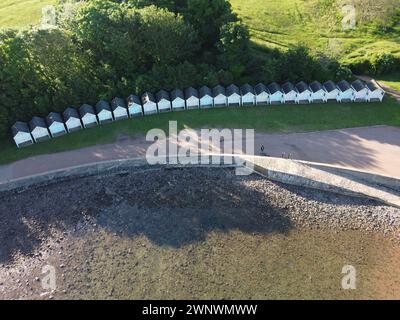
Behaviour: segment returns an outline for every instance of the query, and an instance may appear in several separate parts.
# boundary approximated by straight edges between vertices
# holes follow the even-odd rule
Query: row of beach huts
[[[302,81],[295,85],[287,82],[281,86],[275,82],[268,85],[259,84],[254,87],[246,83],[240,88],[233,84],[225,88],[219,85],[211,89],[206,86],[197,89],[190,87],[184,91],[177,89],[170,93],[164,90],[159,91],[155,96],[151,93],[147,92],[141,96],[131,95],[125,100],[121,98],[114,98],[110,103],[101,99],[94,107],[88,104],[84,104],[78,109],[70,106],[62,113],[51,112],[46,118],[35,117],[28,123],[18,121],[12,127],[12,134],[17,147],[23,147],[71,132],[105,123],[128,118],[164,112],[206,108],[250,106],[255,105],[282,104],[325,103],[330,101],[339,102],[358,102],[381,101],[386,91],[372,83],[366,83],[356,80],[350,84],[346,81],[342,81],[336,84],[332,81],[328,81],[323,84],[316,81],[309,85]]]

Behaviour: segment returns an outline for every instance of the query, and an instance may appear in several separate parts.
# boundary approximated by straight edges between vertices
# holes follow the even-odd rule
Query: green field
[[[55,4],[58,0],[0,0],[0,27],[4,28],[13,27],[26,27],[24,26],[39,24],[41,16],[41,11],[44,6],[51,4]]]
[[[393,74],[382,76],[377,77],[377,80],[396,90],[400,92],[400,74],[396,73],[398,74]]]
[[[64,151],[99,144],[111,143],[121,134],[132,136],[139,134],[144,134],[149,130],[155,128],[168,129],[168,120],[177,120],[180,128],[200,128],[204,127],[213,128],[252,128],[264,132],[301,132],[364,126],[377,125],[387,125],[400,126],[400,105],[390,97],[383,103],[322,104],[306,105],[295,105],[261,106],[245,108],[197,110],[162,114],[136,119],[130,119],[77,132],[21,149],[17,149],[13,141],[4,142],[0,149],[0,164],[8,163],[31,156]]]
[[[253,41],[261,47],[275,47],[284,49],[293,44],[302,43],[315,50],[347,62],[358,57],[367,55],[379,51],[390,52],[400,57],[400,31],[384,34],[374,34],[366,27],[358,27],[352,31],[342,31],[340,20],[337,16],[338,12],[330,12],[322,7],[317,8],[317,3],[329,3],[333,1],[309,0],[230,0],[234,9],[250,29]]]

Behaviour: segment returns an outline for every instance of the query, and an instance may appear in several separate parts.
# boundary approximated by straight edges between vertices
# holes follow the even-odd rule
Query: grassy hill
[[[53,4],[57,2],[57,0],[0,0],[0,27],[4,28],[11,27],[24,27],[29,25],[36,24],[40,21],[41,14],[41,10],[45,5]]]
[[[341,22],[342,18],[338,5],[339,0],[267,0],[231,0],[234,9],[248,26],[250,29],[253,41],[263,47],[277,47],[283,49],[294,43],[303,43],[313,49],[338,58],[343,61],[354,59],[378,51],[390,52],[400,57],[400,27],[390,32],[382,32],[378,34],[370,27],[377,24],[375,20],[382,19],[381,14],[391,15],[384,12],[376,13],[376,17],[370,16],[368,21],[364,22],[360,21],[355,30],[343,31]]]

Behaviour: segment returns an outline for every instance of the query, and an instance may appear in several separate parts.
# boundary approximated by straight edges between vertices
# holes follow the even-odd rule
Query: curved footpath
[[[400,178],[400,128],[385,126],[368,127],[333,130],[318,132],[279,134],[272,134],[256,133],[255,142],[255,151],[258,155],[262,144],[265,148],[264,152],[273,157],[279,157],[291,155],[291,159],[308,161],[338,166],[350,169],[354,169],[395,178]],[[86,148],[59,153],[36,156],[25,159],[6,165],[0,166],[0,184],[11,180],[48,172],[87,164],[120,159],[132,159],[145,156],[147,148],[151,143],[145,141],[145,136],[139,136],[133,139],[120,140],[112,144],[94,146]]]

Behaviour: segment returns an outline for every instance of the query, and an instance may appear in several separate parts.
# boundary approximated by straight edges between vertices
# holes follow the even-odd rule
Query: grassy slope
[[[360,55],[364,55],[379,50],[386,50],[400,56],[400,35],[390,34],[386,37],[379,35],[373,35],[366,30],[358,28],[355,31],[347,32],[342,31],[340,24],[332,21],[336,21],[335,17],[321,19],[311,14],[309,8],[315,0],[268,0],[230,0],[234,9],[249,27],[254,41],[259,45],[263,46],[285,48],[289,45],[300,42],[306,44],[310,47],[326,53],[338,56],[343,60],[352,59]],[[329,21],[329,28],[327,21]]]
[[[393,74],[381,76],[376,77],[379,81],[400,92],[400,73],[396,73],[398,74]]]
[[[211,128],[225,127],[230,128],[254,128],[258,131],[274,132],[310,131],[385,124],[389,125],[400,126],[400,105],[388,97],[384,103],[335,104],[263,106],[234,109],[221,109],[199,110],[169,113],[151,116],[139,119],[130,119],[78,132],[22,149],[18,149],[11,141],[5,142],[0,148],[0,163],[2,164],[35,155],[58,152],[97,144],[112,143],[120,133],[124,133],[132,136],[136,134],[145,133],[150,129],[155,128],[167,129],[169,120],[176,120],[181,128],[185,127],[196,128],[206,127]]]
[[[36,24],[40,21],[41,13],[41,9],[45,6],[51,4],[55,4],[57,0],[0,0],[0,28],[15,27],[24,27],[32,24]]]

